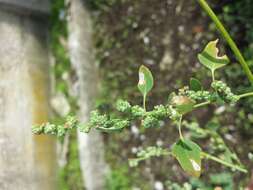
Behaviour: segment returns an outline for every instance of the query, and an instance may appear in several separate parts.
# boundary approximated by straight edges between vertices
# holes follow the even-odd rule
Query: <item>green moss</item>
[[[56,91],[65,94],[71,106],[71,110],[74,114],[77,109],[76,103],[76,99],[70,96],[67,82],[63,76],[66,73],[72,72],[71,67],[70,61],[68,56],[66,44],[68,34],[67,30],[66,13],[65,0],[52,0],[52,6],[50,20],[51,27],[50,28],[50,32],[51,40],[50,38],[51,45],[51,49],[56,63],[52,66],[51,71],[55,78],[56,83],[55,84]],[[84,189],[82,179],[79,160],[78,151],[78,146],[77,142],[76,131],[74,131],[70,134],[69,145],[69,151],[67,157],[67,164],[64,168],[60,168],[58,174],[58,190],[80,190]],[[58,122],[61,123],[62,119],[57,118]],[[61,144],[63,140],[61,137]]]
[[[65,43],[67,40],[67,27],[65,15],[66,9],[64,2],[64,0],[53,0],[52,2],[52,6],[50,20],[50,39],[51,49],[53,53],[55,59],[55,63],[52,67],[52,71],[55,77],[56,81],[56,90],[60,92],[62,92],[66,95],[68,95],[68,90],[66,82],[63,78],[63,74],[70,71],[71,69],[70,61],[68,56],[66,46],[65,48]]]
[[[131,189],[131,183],[130,179],[128,175],[128,167],[126,166],[122,166],[122,167],[115,169],[112,170],[110,174],[107,178],[106,185],[106,190],[127,190]]]
[[[76,131],[73,131],[70,135],[70,142],[69,147],[68,160],[67,165],[59,170],[59,178],[58,189],[61,190],[84,190],[81,172],[80,167],[79,157],[78,152],[78,148]]]
[[[150,183],[149,183],[141,176],[139,171],[131,168],[129,168],[128,164],[122,163],[121,165],[115,164],[113,165],[111,171],[106,180],[106,190],[129,190],[135,188],[133,187],[139,188],[143,190],[151,190]]]

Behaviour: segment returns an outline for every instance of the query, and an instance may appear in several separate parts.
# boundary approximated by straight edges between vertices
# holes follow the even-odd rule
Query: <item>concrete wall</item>
[[[69,0],[70,5],[69,10],[68,30],[69,32],[69,48],[71,63],[75,69],[78,77],[78,103],[80,107],[80,113],[79,111],[80,120],[84,123],[88,121],[90,112],[93,108],[94,103],[97,91],[98,81],[97,69],[94,58],[92,36],[92,23],[89,12],[86,8],[83,0]],[[96,131],[93,131],[88,134],[78,132],[79,154],[84,183],[87,190],[105,190],[105,177],[107,170],[107,166],[104,159],[104,146],[103,139],[100,133]]]
[[[22,14],[35,14],[39,15],[44,14],[49,14],[50,12],[50,1],[48,0],[0,0],[0,7],[17,11]]]
[[[55,140],[47,136],[34,136],[31,132],[31,126],[48,120],[50,111],[49,106],[49,76],[48,41],[48,32],[46,20],[33,17],[33,15],[27,16],[20,14],[23,10],[15,11],[7,10],[5,6],[2,6],[5,1],[0,0],[0,190],[55,190],[56,169]],[[29,7],[29,1],[25,0],[23,1],[16,1],[19,4]],[[8,6],[15,1],[7,0]],[[36,0],[38,8],[40,3]],[[45,2],[40,5],[44,6]]]

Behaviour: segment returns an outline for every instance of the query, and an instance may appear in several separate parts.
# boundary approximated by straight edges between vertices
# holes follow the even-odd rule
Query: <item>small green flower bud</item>
[[[132,116],[135,117],[143,117],[145,115],[145,111],[142,107],[138,106],[133,106],[131,109]]]
[[[116,104],[116,109],[121,112],[130,112],[131,110],[131,106],[129,102],[121,100],[118,100]]]

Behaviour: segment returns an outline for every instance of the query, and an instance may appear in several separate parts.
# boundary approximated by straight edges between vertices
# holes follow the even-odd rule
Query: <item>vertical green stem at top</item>
[[[253,75],[247,63],[242,55],[242,54],[237,46],[225,28],[219,19],[210,7],[206,1],[207,0],[197,0],[200,5],[203,9],[209,16],[213,21],[220,32],[227,42],[235,55],[237,59],[241,65],[251,84],[252,86],[253,84]]]
[[[146,95],[144,95],[143,98],[143,108],[146,113]]]

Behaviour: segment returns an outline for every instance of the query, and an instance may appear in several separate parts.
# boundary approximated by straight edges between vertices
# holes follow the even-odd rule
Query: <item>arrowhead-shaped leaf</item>
[[[146,96],[148,92],[152,89],[154,81],[153,83],[153,77],[151,71],[146,67],[142,65],[139,70],[139,78],[138,87],[143,96]]]
[[[217,40],[209,42],[205,48],[202,53],[198,54],[198,58],[201,64],[202,64],[211,70],[214,71],[219,68],[223,67],[230,62],[227,56],[225,55],[221,56],[217,55],[219,54],[219,49],[217,48],[218,38]]]
[[[191,78],[190,81],[190,89],[194,91],[201,91],[203,89],[201,84],[199,80],[195,78]]]
[[[185,172],[190,175],[195,177],[199,177],[201,173],[201,149],[198,145],[193,142],[189,140],[179,140],[179,141],[175,143],[172,147],[172,152],[173,156],[177,159],[179,163]]]

